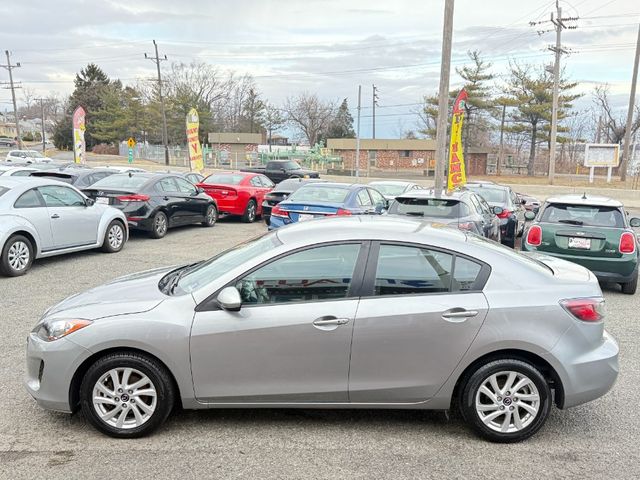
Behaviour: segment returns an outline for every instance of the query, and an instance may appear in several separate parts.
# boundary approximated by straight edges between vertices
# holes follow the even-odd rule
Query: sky
[[[91,61],[99,64],[111,78],[120,78],[125,84],[154,78],[156,65],[143,57],[153,52],[153,38],[158,42],[160,55],[166,54],[170,62],[202,61],[241,73],[253,75],[264,97],[278,106],[287,96],[305,92],[316,93],[324,99],[337,102],[347,98],[355,118],[358,85],[362,85],[361,136],[371,136],[372,84],[378,86],[379,106],[376,110],[376,136],[391,138],[416,127],[415,108],[423,95],[436,93],[439,80],[444,0],[231,0],[128,0],[3,0],[0,4],[0,50],[10,50],[12,63],[20,62],[22,66],[14,71],[14,79],[39,95],[72,93],[74,74]],[[576,108],[586,108],[595,85],[609,83],[614,104],[623,110],[628,100],[640,12],[638,0],[573,0],[560,2],[564,17],[580,17],[568,24],[578,27],[563,31],[563,46],[571,52],[561,59],[567,77],[580,83],[576,91],[586,94]],[[509,61],[551,65],[554,56],[547,47],[556,41],[549,18],[556,2],[540,0],[513,1],[499,0],[456,0],[454,14],[452,67],[465,65],[467,50],[479,50],[491,65],[498,83],[507,77]],[[0,90],[0,111],[11,110],[9,90]],[[451,89],[461,86],[461,78],[452,70]],[[0,82],[8,81],[7,71],[0,68]],[[17,90],[18,102],[22,102],[22,92]]]

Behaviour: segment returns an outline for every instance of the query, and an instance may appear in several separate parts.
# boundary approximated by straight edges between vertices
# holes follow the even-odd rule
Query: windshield
[[[281,244],[274,232],[269,232],[261,236],[235,246],[223,252],[200,264],[181,278],[178,284],[179,289],[186,293],[192,292],[206,285],[253,258],[269,251]]]
[[[345,200],[349,192],[349,189],[344,187],[323,187],[310,185],[306,185],[293,193],[288,199],[289,201],[300,202],[315,202],[338,203],[344,203]]]
[[[412,215],[428,217],[446,218],[453,219],[469,215],[469,211],[466,205],[458,200],[450,199],[420,198],[416,198],[396,197],[388,212],[390,214]]]
[[[498,203],[502,204],[506,203],[506,191],[502,189],[491,188],[489,187],[485,187],[469,186],[468,184],[467,188],[472,191],[483,197],[487,202],[492,203]]]
[[[114,174],[98,181],[91,186],[92,189],[106,189],[110,188],[125,189],[138,189],[150,179],[146,176],[140,176],[125,174]]]
[[[223,173],[219,173],[217,174],[213,174],[207,177],[202,183],[210,184],[239,185],[245,177],[245,174]]]
[[[371,184],[374,188],[384,195],[387,196],[397,196],[403,193],[406,189],[406,185],[382,184]]]
[[[552,223],[563,223],[575,225],[624,228],[624,218],[622,213],[618,208],[612,207],[583,205],[561,204],[550,204],[545,208],[540,221]]]

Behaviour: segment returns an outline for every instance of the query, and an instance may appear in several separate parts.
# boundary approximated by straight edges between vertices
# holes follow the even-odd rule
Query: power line
[[[21,85],[14,85],[12,70],[21,67],[20,61],[13,65],[11,63],[10,52],[7,50],[5,50],[7,61],[7,65],[0,65],[2,67],[8,70],[10,80],[9,84],[3,82],[3,85],[9,85],[4,87],[10,89],[12,97],[12,101],[14,112],[16,132],[17,140],[19,149],[22,148],[22,138],[20,132],[20,128],[15,93],[15,89],[21,88]]]

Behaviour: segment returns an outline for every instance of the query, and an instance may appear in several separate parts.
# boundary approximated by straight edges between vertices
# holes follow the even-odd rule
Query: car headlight
[[[68,335],[91,324],[92,320],[80,319],[47,319],[37,325],[33,331],[41,339],[48,342],[56,340]]]

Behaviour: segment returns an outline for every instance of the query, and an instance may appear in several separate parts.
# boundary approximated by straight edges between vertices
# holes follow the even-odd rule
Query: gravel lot
[[[3,397],[0,412],[0,478],[14,479],[59,478],[315,478],[573,478],[640,478],[640,416],[636,407],[640,393],[640,328],[637,313],[640,308],[640,294],[631,297],[622,295],[617,287],[605,288],[608,312],[607,328],[621,344],[621,375],[613,391],[598,401],[563,412],[555,409],[543,430],[527,442],[514,445],[494,445],[478,440],[458,418],[449,419],[441,412],[380,411],[248,410],[181,412],[173,415],[162,429],[149,438],[127,441],[110,439],[93,430],[80,414],[72,416],[47,412],[39,408],[22,387],[25,338],[44,309],[66,297],[122,275],[162,265],[184,263],[206,257],[265,230],[262,224],[247,225],[232,219],[223,219],[212,230],[196,226],[173,230],[162,240],[151,240],[135,233],[123,252],[113,255],[90,252],[37,261],[28,275],[14,279],[0,278],[0,391]]]

